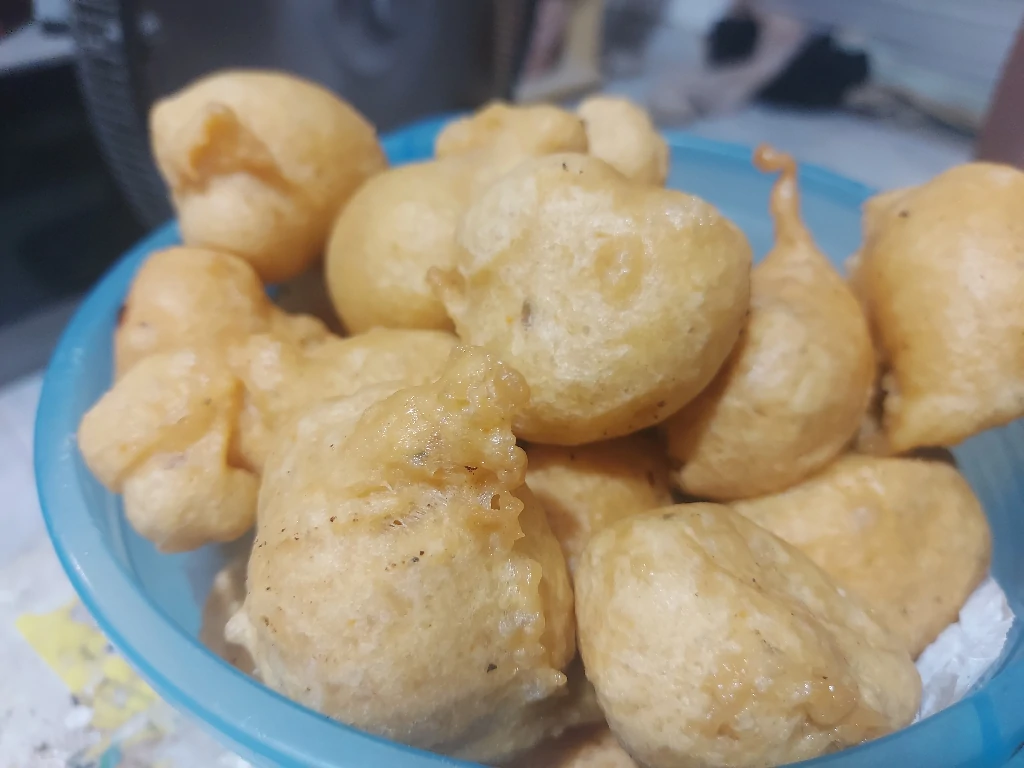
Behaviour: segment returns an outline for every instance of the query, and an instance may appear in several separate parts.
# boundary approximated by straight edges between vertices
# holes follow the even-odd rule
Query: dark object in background
[[[314,80],[343,95],[384,131],[428,114],[474,107],[491,98],[507,96],[517,73],[533,0],[304,0],[297,2],[271,0],[73,0],[72,29],[79,48],[79,72],[86,101],[101,144],[118,181],[145,223],[155,226],[171,214],[163,185],[149,155],[146,119],[151,102],[208,72],[228,67],[280,68]]]
[[[48,305],[86,290],[105,270],[115,256],[125,250],[144,233],[117,188],[96,145],[70,65],[9,73],[0,79],[0,102],[4,116],[0,123],[0,144],[5,159],[0,164],[0,327]]]
[[[852,89],[867,82],[870,74],[868,55],[861,52],[847,52],[836,45],[833,37],[827,34],[814,34],[809,37],[800,50],[782,71],[759,90],[756,96],[759,100],[774,104],[799,107],[826,108],[839,107]],[[759,22],[753,15],[741,12],[717,22],[709,33],[707,43],[707,57],[710,64],[720,66],[740,64],[750,58],[756,49],[759,33]]]
[[[752,56],[758,39],[758,23],[751,13],[738,12],[715,23],[708,34],[706,44],[706,56],[709,63],[716,66],[734,65],[747,60]]]
[[[603,30],[603,55],[606,60],[617,61],[623,57],[638,58],[642,55],[654,31],[662,21],[667,0],[606,0]]]
[[[32,0],[0,0],[0,39],[31,19],[32,12]]]
[[[1004,64],[1000,79],[991,100],[985,122],[979,135],[975,153],[976,160],[1005,163],[1024,169],[1024,131],[1020,125],[1024,112],[1024,24],[1022,24],[1013,48]]]

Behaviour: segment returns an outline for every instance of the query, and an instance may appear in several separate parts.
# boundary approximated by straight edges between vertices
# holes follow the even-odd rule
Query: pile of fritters
[[[277,72],[216,73],[157,103],[151,114],[153,149],[179,214],[184,245],[152,254],[136,275],[115,332],[115,384],[83,419],[78,436],[83,457],[99,481],[122,496],[128,521],[165,553],[235,540],[256,526],[249,558],[229,563],[212,591],[203,638],[270,687],[335,719],[406,744],[498,766],[773,766],[840,750],[909,725],[917,712],[922,684],[912,661],[951,621],[989,569],[990,534],[982,508],[951,462],[912,453],[921,447],[945,447],[1024,415],[1024,176],[1009,168],[971,163],[919,187],[881,194],[866,205],[863,248],[851,258],[849,282],[835,271],[801,222],[794,160],[764,146],[752,160],[777,178],[770,203],[776,246],[755,268],[744,234],[708,202],[665,186],[670,152],[644,112],[621,98],[588,98],[575,113],[558,107],[493,104],[447,126],[436,139],[436,159],[389,169],[373,128],[350,106],[320,87]],[[336,317],[293,314],[272,303],[265,286],[284,281],[329,294]],[[292,309],[306,294],[284,286]]]

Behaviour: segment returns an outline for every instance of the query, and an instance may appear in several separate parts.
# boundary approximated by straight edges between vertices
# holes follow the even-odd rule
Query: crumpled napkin
[[[1001,656],[1014,616],[1004,592],[995,579],[989,576],[968,599],[962,608],[957,622],[949,626],[922,652],[916,663],[923,684],[922,703],[916,720],[923,719],[959,701]]]

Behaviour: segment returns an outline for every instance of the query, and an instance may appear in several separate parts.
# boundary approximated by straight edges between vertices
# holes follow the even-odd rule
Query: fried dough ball
[[[228,621],[242,606],[245,596],[246,573],[251,546],[232,554],[227,562],[216,574],[204,604],[199,635],[200,641],[211,651],[245,674],[252,675],[254,671],[253,661],[247,651],[242,647],[225,639],[225,628]]]
[[[502,175],[529,158],[556,152],[586,150],[586,136],[579,118],[564,110],[547,105],[520,107],[495,102],[472,116],[450,123],[437,138],[437,159],[391,169],[368,181],[339,214],[327,246],[326,267],[327,281],[336,310],[350,333],[360,333],[374,327],[413,328],[451,330],[452,324],[444,306],[427,284],[429,268],[451,269],[457,258],[456,228],[471,200]]]
[[[224,353],[232,345],[242,343],[252,333],[273,332],[283,338],[300,343],[327,335],[327,330],[320,321],[304,315],[287,315],[272,304],[252,267],[242,259],[227,253],[189,247],[174,247],[151,254],[141,266],[132,283],[114,337],[116,373],[119,377],[143,358],[151,354],[201,347]]]
[[[432,381],[440,375],[458,340],[451,334],[435,331],[377,329],[368,333],[349,338],[329,336],[302,346],[291,343],[271,334],[251,335],[246,343],[233,349],[229,357],[232,368],[242,381],[245,389],[245,406],[240,416],[239,450],[249,466],[258,471],[262,467],[279,431],[301,412],[317,402],[350,395],[364,387],[389,382],[401,382],[414,385]]]
[[[543,104],[538,105],[516,106],[501,102],[492,102],[471,115],[451,122],[442,129],[435,141],[435,154],[438,159],[485,150],[516,158],[520,158],[565,152],[587,152],[587,134],[582,121],[577,115],[555,106]]]
[[[84,461],[98,480],[112,492],[122,493],[126,517],[136,530],[165,553],[192,549],[212,541],[229,541],[239,537],[253,524],[259,480],[254,474],[239,468],[231,452],[231,436],[243,400],[239,382],[215,354],[183,350],[152,355],[141,360],[85,414],[79,427],[78,442]]]
[[[467,211],[457,236],[462,247],[456,271],[433,270],[430,277],[464,342],[485,347],[524,375],[532,391],[529,407],[517,417],[516,434],[531,442],[574,445],[622,436],[656,424],[690,401],[710,381],[736,340],[747,312],[751,253],[743,233],[706,202],[680,192],[635,185],[599,159],[565,153],[528,161],[489,188]]]
[[[889,373],[884,378],[884,427],[893,451],[901,453],[918,446],[952,446],[979,432],[1024,416],[1024,228],[1024,173],[1004,166],[973,162],[944,172],[925,185],[878,195],[864,205],[864,242],[856,278],[864,293]]]
[[[867,411],[875,376],[875,358],[867,322],[857,299],[816,246],[799,217],[796,165],[791,157],[761,146],[754,156],[760,169],[782,171],[772,193],[771,207],[776,229],[776,244],[765,260],[752,270],[750,319],[728,361],[704,393],[664,424],[671,456],[680,466],[674,477],[683,492],[720,500],[752,497],[785,489],[828,464],[851,442]]]
[[[471,198],[475,165],[461,157],[396,167],[374,177],[359,190],[337,219],[326,250],[326,278],[335,309],[350,333],[361,333],[373,327],[416,328],[450,330],[453,326],[441,302],[427,284],[427,272],[431,267],[450,268],[454,265],[457,249],[455,238],[456,227]]]
[[[248,593],[242,609],[229,623],[228,638],[248,648],[262,680],[285,695],[355,727],[407,744],[480,761],[498,761],[529,747],[544,734],[540,729],[521,728],[529,708],[541,711],[566,690],[565,669],[575,652],[572,594],[561,552],[541,509],[523,482],[526,460],[511,431],[513,413],[529,396],[521,376],[479,350],[462,350],[436,383],[403,389],[363,410],[344,399],[314,406],[283,434],[265,467],[255,545],[248,570]]]
[[[233,256],[190,251],[187,258],[195,257],[211,270],[184,270],[206,276],[201,281],[175,280],[179,270],[169,251],[133,290],[120,338],[126,359],[135,363],[84,419],[80,433],[80,448],[95,476],[112,491],[123,493],[126,515],[138,531],[165,552],[192,549],[210,542],[235,539],[251,526],[255,515],[258,476],[279,431],[307,406],[379,383],[392,382],[392,388],[429,381],[439,375],[457,340],[450,334],[431,331],[376,331],[349,340],[330,335],[314,317],[285,314],[269,303],[232,301],[231,282],[222,275],[251,274],[251,268]],[[210,288],[203,303],[192,302],[197,312],[207,312],[207,339],[189,309],[189,285]],[[231,314],[218,311],[215,296],[218,280],[236,317],[247,311],[250,322],[230,323]],[[159,291],[159,275],[167,271],[166,291]],[[267,332],[245,334],[254,327],[265,328]]]
[[[493,102],[468,117],[449,123],[440,133],[435,142],[435,156],[442,160],[459,158],[466,162],[472,177],[471,196],[475,199],[500,178],[529,159],[564,152],[583,153],[587,151],[587,136],[581,119],[573,113],[551,105],[511,105],[501,102]]]
[[[637,434],[605,442],[573,447],[534,445],[526,446],[528,461],[526,481],[546,512],[551,528],[562,548],[570,574],[574,573],[577,561],[587,541],[595,533],[627,515],[667,505],[672,501],[667,460],[660,444],[648,434]]]
[[[256,274],[246,262],[232,255],[198,248],[174,247],[152,253],[140,267],[131,284],[114,334],[115,364],[118,377],[147,355],[203,345],[224,346],[243,340],[250,333],[264,331],[269,327],[270,303]]]
[[[580,119],[563,110],[548,106],[514,107],[496,103],[469,118],[450,124],[437,139],[439,159],[395,168],[382,173],[367,182],[339,215],[327,246],[326,275],[335,308],[350,332],[360,333],[374,327],[415,328],[451,330],[452,324],[443,305],[427,284],[429,268],[452,269],[458,254],[456,228],[469,203],[495,180],[529,158],[556,152],[587,149]]]
[[[169,186],[185,244],[231,252],[249,261],[265,282],[279,282],[302,273],[321,253],[334,217],[358,186],[387,165],[373,126],[348,104],[320,86],[291,75],[269,71],[230,70],[203,77],[182,90],[158,101],[150,112],[151,143],[158,168]]]
[[[655,127],[646,111],[627,99],[608,96],[595,96],[584,100],[579,106],[577,112],[584,122],[589,154],[603,160],[631,180],[651,185],[664,186],[668,175],[670,158],[667,144]]]
[[[982,507],[958,471],[946,463],[907,458],[876,458],[849,454],[807,481],[783,493],[734,504],[732,508],[801,550],[843,587],[874,609],[879,619],[902,639],[914,658],[955,620],[962,605],[987,574],[991,552],[991,535]]]
[[[799,761],[883,735],[911,723],[918,709],[922,681],[902,644],[801,553],[727,507],[700,503],[679,505],[626,518],[595,535],[587,545],[575,575],[579,642],[586,669],[613,733],[637,762],[650,768],[689,766],[769,766]]]
[[[522,758],[509,765],[508,768],[639,768],[618,742],[605,724],[591,726],[573,729],[557,739],[540,745]]]

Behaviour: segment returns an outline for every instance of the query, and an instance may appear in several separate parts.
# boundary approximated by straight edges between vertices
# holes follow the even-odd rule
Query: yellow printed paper
[[[112,648],[104,636],[91,624],[78,620],[73,615],[82,609],[76,600],[48,614],[27,614],[17,618],[16,627],[24,638],[81,702],[93,709],[92,725],[99,731],[109,731],[119,728],[131,718],[146,711],[158,698],[149,687]]]

